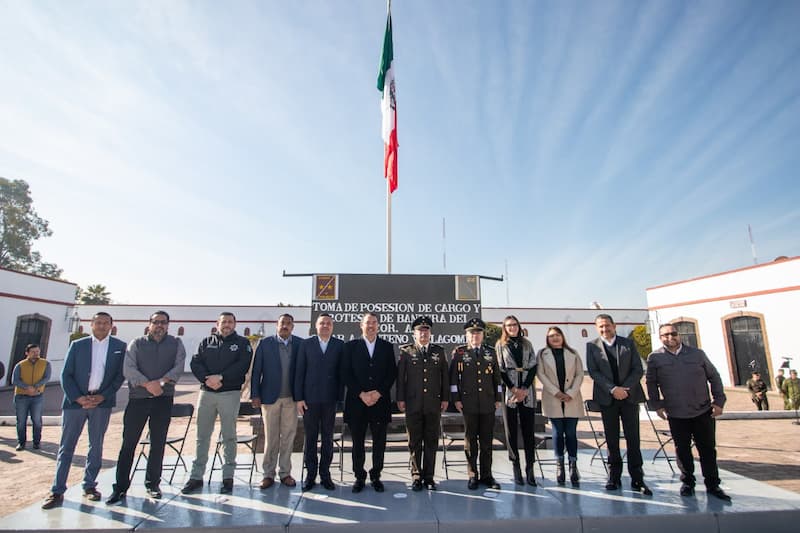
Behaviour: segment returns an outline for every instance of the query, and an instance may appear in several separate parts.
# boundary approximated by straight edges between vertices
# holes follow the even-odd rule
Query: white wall
[[[9,366],[13,358],[15,331],[18,317],[22,315],[38,314],[51,320],[46,356],[53,367],[53,380],[59,375],[68,346],[70,318],[73,314],[76,284],[58,281],[8,270],[0,269],[0,358],[9,374],[12,370]],[[4,376],[2,383],[8,382]]]
[[[731,385],[733,375],[726,348],[726,335],[723,318],[736,314],[753,314],[763,315],[765,329],[763,333],[772,376],[780,366],[785,355],[793,357],[792,367],[800,367],[800,346],[797,341],[796,317],[800,306],[800,256],[779,262],[775,262],[647,289],[647,297],[650,322],[655,331],[658,324],[668,323],[682,317],[697,320],[700,347],[704,350],[720,372],[725,385]],[[658,337],[653,335],[654,346],[659,346]]]

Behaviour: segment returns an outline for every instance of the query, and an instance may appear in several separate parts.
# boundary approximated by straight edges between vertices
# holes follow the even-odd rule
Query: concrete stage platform
[[[112,532],[126,530],[163,532],[174,531],[258,531],[270,533],[329,533],[369,531],[431,533],[516,533],[522,530],[552,533],[638,531],[650,533],[722,533],[763,531],[773,533],[800,531],[800,496],[723,470],[723,488],[733,497],[732,505],[706,496],[701,484],[695,498],[682,498],[678,493],[680,482],[662,458],[651,464],[652,451],[645,454],[646,480],[656,495],[649,497],[630,491],[627,474],[623,477],[624,491],[605,492],[605,472],[599,460],[590,465],[591,450],[580,451],[579,465],[583,478],[579,489],[555,484],[554,465],[544,464],[545,480],[536,468],[538,487],[514,486],[505,451],[494,451],[495,475],[503,488],[498,491],[488,490],[468,491],[464,466],[450,467],[450,480],[444,480],[444,472],[438,464],[439,491],[411,492],[409,470],[404,466],[390,466],[384,470],[385,493],[377,493],[369,486],[357,496],[350,492],[349,456],[345,458],[344,481],[332,492],[318,486],[310,493],[277,485],[265,491],[258,490],[261,474],[255,473],[253,488],[247,485],[248,472],[238,471],[233,496],[219,496],[219,474],[201,493],[185,496],[179,492],[186,478],[180,470],[173,485],[162,484],[164,498],[157,501],[145,497],[142,472],[138,473],[123,505],[111,506],[84,500],[80,486],[68,489],[63,507],[44,512],[36,505],[0,519],[0,531]],[[101,472],[99,487],[105,498],[110,492],[114,473],[112,469]],[[390,451],[386,462],[403,463],[408,454]],[[301,454],[294,454],[295,476],[300,478]],[[463,452],[450,452],[451,459],[463,459]],[[24,491],[24,480],[2,480],[6,483],[17,482]],[[544,460],[552,457],[550,450],[541,452]]]

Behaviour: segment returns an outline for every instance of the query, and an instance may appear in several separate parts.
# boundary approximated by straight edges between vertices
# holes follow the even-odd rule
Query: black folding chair
[[[176,459],[174,463],[163,463],[162,470],[172,470],[169,480],[169,484],[172,484],[176,470],[180,466],[186,472],[188,471],[187,466],[182,456],[182,453],[187,435],[193,418],[194,410],[194,404],[176,403],[172,406],[170,415],[171,419],[169,429],[172,431],[176,426],[174,423],[176,419],[186,419],[182,432],[173,432],[173,436],[167,435],[166,445],[174,451],[177,455]],[[147,450],[151,444],[149,431],[147,436],[139,441],[140,448],[138,456],[131,475],[131,480],[136,471],[142,470],[146,470],[146,466],[139,470],[138,465],[141,459],[145,459],[145,465],[148,458]]]
[[[665,448],[669,443],[673,442],[673,438],[670,428],[657,427],[654,417],[660,419],[657,414],[654,415],[650,413],[657,411],[653,409],[652,410],[648,402],[645,410],[646,414],[657,440],[659,447],[653,457],[653,465],[660,454],[666,460],[671,471],[674,475],[675,471],[672,462],[677,461],[675,457],[670,455]]]
[[[537,413],[536,416],[535,414],[537,423],[540,419],[545,419],[545,431],[541,432],[534,432],[534,438],[535,442],[534,451],[535,460],[539,465],[541,477],[544,479],[543,464],[557,464],[557,460],[554,457],[550,459],[542,459],[538,452],[541,450],[547,449],[547,443],[553,441],[552,431],[547,431],[547,418]]]
[[[259,435],[245,435],[237,435],[236,440],[237,448],[241,445],[245,446],[249,451],[252,458],[250,463],[235,463],[234,470],[250,470],[249,483],[252,484],[253,471],[257,471],[255,445]],[[222,447],[224,443],[220,432],[215,448],[211,470],[209,474],[208,483],[210,483],[215,470],[223,470],[224,461],[220,453]],[[250,402],[240,402],[240,406],[238,416],[241,417],[249,416],[258,412],[255,408],[253,408]]]
[[[448,469],[452,466],[464,466],[468,464],[465,455],[463,460],[450,459],[447,454],[449,449],[457,442],[461,442],[462,448],[465,443],[465,431],[445,431],[444,421],[446,417],[442,416],[440,419],[440,430],[442,445],[442,463],[445,473],[445,478],[449,480],[449,474]],[[463,417],[454,417],[447,417],[448,423],[456,418],[460,419],[460,429],[463,429]]]
[[[597,417],[597,414],[601,413],[601,407],[595,400],[585,400],[584,405],[586,413],[586,417],[596,443],[596,448],[590,461],[590,465],[599,456],[606,472],[608,474],[607,460],[603,453],[602,449],[606,444],[606,440],[604,432],[595,428],[595,423],[599,421],[602,428],[602,419]]]

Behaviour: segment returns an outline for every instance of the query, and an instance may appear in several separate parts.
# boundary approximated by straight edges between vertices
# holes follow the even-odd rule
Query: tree
[[[79,300],[81,304],[88,305],[103,305],[111,303],[110,293],[104,285],[98,284],[93,285],[89,285],[85,290],[81,290]]]
[[[48,222],[40,217],[33,209],[29,186],[24,180],[9,180],[0,176],[0,267],[27,272],[48,277],[59,278],[63,272],[56,264],[43,262],[39,253],[32,250],[32,243],[39,238],[50,236],[53,232],[49,229]]]
[[[491,323],[487,323],[484,336],[484,344],[494,347],[496,343],[500,338],[502,334],[502,328],[499,326]]]
[[[646,359],[648,355],[652,352],[651,335],[648,333],[645,325],[639,325],[632,330],[629,337],[634,343],[642,359]]]

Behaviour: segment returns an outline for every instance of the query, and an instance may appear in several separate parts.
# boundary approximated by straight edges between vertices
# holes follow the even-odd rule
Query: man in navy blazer
[[[124,381],[122,369],[126,350],[126,343],[109,335],[114,321],[108,313],[98,312],[93,316],[91,324],[92,335],[73,341],[65,358],[61,379],[64,396],[62,407],[62,434],[57,457],[56,476],[50,493],[42,506],[43,509],[49,509],[62,504],[70,467],[76,445],[85,425],[88,420],[89,449],[87,456],[83,485],[84,496],[91,501],[100,501],[101,495],[96,488],[96,478],[101,467],[103,443],[112,409],[116,404],[116,394]]]
[[[318,335],[302,341],[297,355],[294,383],[294,399],[297,405],[298,414],[302,415],[305,433],[305,460],[307,475],[302,487],[303,491],[309,491],[315,486],[318,469],[323,488],[334,491],[335,487],[331,477],[330,470],[333,454],[333,438],[337,401],[341,400],[342,390],[339,371],[344,342],[332,336],[333,324],[332,316],[323,312],[317,319],[315,326]],[[321,432],[321,457],[319,462],[317,456],[317,440]]]
[[[294,383],[295,363],[302,338],[292,335],[294,324],[292,315],[285,313],[280,315],[276,324],[276,335],[261,339],[256,350],[251,378],[251,401],[254,408],[261,408],[264,424],[266,440],[263,467],[264,476],[260,485],[262,491],[274,485],[277,465],[279,480],[287,487],[296,487],[296,482],[291,475],[291,455],[297,427],[297,413],[292,391]]]
[[[384,486],[380,479],[383,468],[387,429],[387,425],[391,420],[391,389],[397,375],[396,360],[393,345],[377,336],[379,323],[377,315],[367,312],[362,318],[360,325],[363,338],[350,341],[345,344],[341,369],[342,380],[347,388],[345,403],[344,421],[349,425],[353,440],[352,457],[353,467],[356,479],[351,491],[357,493],[363,491],[367,474],[364,468],[365,458],[365,439],[368,426],[373,439],[372,456],[372,467],[369,473],[372,486],[378,492],[384,492]]]
[[[647,495],[653,494],[643,480],[642,457],[640,449],[639,422],[639,404],[644,402],[644,393],[640,382],[643,375],[643,365],[636,346],[631,340],[616,335],[616,326],[611,315],[601,314],[596,317],[595,324],[600,336],[587,344],[586,352],[587,368],[594,382],[593,389],[593,398],[600,406],[608,453],[609,477],[605,487],[608,491],[621,488],[622,461],[619,444],[621,419],[626,442],[628,470],[631,477],[631,487]]]

